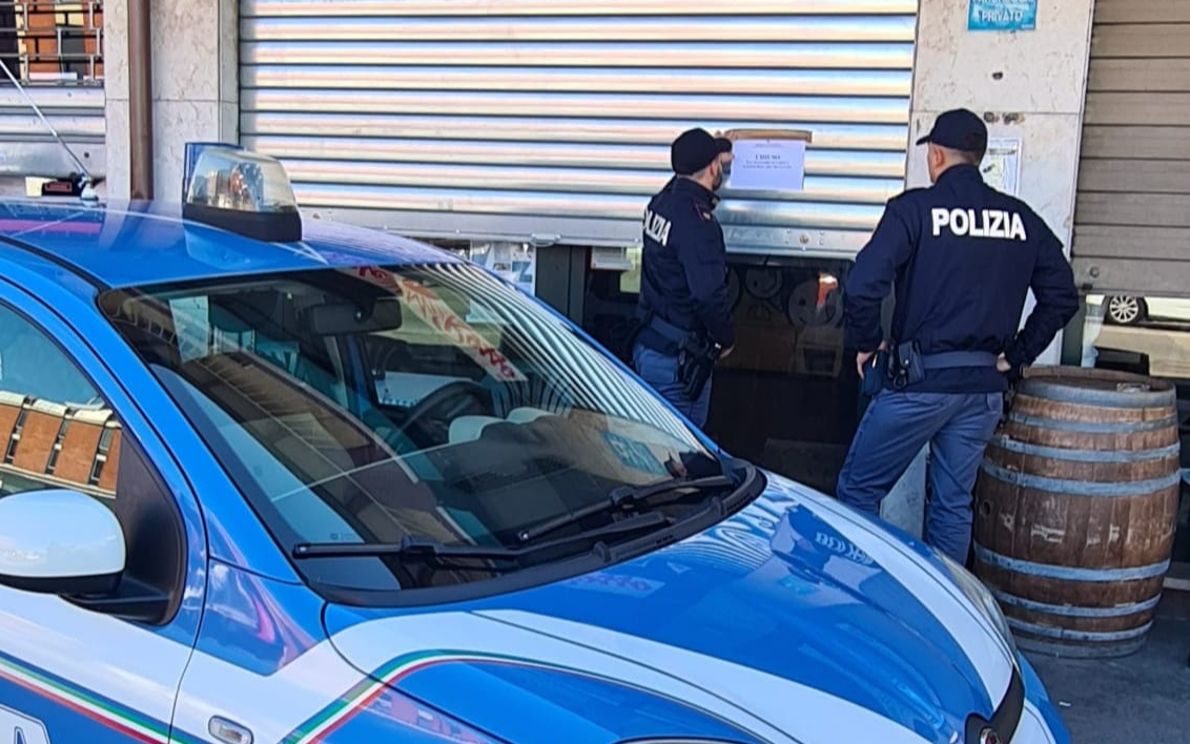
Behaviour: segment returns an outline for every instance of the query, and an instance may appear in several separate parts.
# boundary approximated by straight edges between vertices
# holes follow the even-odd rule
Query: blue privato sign
[[[1037,0],[969,0],[968,30],[977,31],[1007,31],[1032,30],[1036,28]]]

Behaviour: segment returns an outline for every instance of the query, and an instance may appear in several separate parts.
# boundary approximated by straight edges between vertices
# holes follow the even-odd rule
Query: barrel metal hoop
[[[1069,421],[1037,416],[1032,416],[1010,410],[1008,417],[1009,422],[1058,431],[1098,434],[1134,433],[1159,430],[1167,428],[1176,428],[1178,424],[1176,415],[1157,420],[1137,422],[1091,422]]]
[[[976,543],[974,547],[978,560],[999,568],[1027,575],[1063,580],[1094,582],[1109,582],[1143,580],[1162,576],[1169,570],[1170,560],[1148,565],[1132,567],[1092,569],[1039,563],[1002,555]]]
[[[1002,435],[993,439],[992,445],[1011,452],[1075,462],[1139,462],[1179,456],[1180,445],[1176,444],[1156,449],[1134,451],[1120,450],[1102,451],[1098,450],[1068,449],[1038,445],[1020,441],[1007,436]]]
[[[1177,486],[1181,480],[1180,470],[1160,478],[1140,481],[1108,482],[1095,482],[1053,478],[1010,470],[985,460],[981,465],[981,470],[994,478],[1016,486],[1063,494],[1096,497],[1115,497],[1151,494]]]
[[[1147,640],[1144,636],[1128,641],[1113,643],[1081,644],[1047,640],[1024,635],[1017,635],[1017,646],[1021,649],[1063,658],[1079,658],[1088,659],[1117,658],[1130,655],[1141,649]]]
[[[995,589],[991,589],[998,602],[1025,610],[1066,617],[1093,618],[1108,618],[1132,615],[1154,609],[1161,601],[1161,593],[1146,601],[1106,607],[1093,607],[1049,604],[1028,599]]]
[[[1154,623],[1151,621],[1137,628],[1119,631],[1105,631],[1101,632],[1081,631],[1059,628],[1032,623],[1008,617],[1007,621],[1012,629],[1040,636],[1064,640],[1094,642],[1111,642],[1128,640],[1141,637],[1148,633]]]
[[[1125,392],[1077,387],[1047,380],[1034,378],[1023,380],[1018,389],[1023,394],[1052,401],[1112,408],[1128,409],[1170,407],[1175,406],[1177,402],[1176,391],[1172,387],[1167,390]]]

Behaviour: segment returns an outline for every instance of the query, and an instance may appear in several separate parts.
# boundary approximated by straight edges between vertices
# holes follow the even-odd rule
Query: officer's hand
[[[868,362],[875,354],[875,352],[860,352],[857,354],[856,361],[857,371],[861,380],[864,380],[866,366]]]
[[[997,361],[997,369],[1002,373],[1006,375],[1010,387],[1014,387],[1023,379],[1025,371],[1026,365],[1018,365],[1014,367],[1007,361],[1005,355],[1001,354]]]
[[[866,365],[877,352],[858,352],[856,359],[857,370],[861,381],[865,376]],[[878,351],[887,351],[887,342],[882,342],[878,348]]]

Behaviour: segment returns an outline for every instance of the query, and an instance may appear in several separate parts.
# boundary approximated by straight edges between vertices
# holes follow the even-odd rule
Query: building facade
[[[1128,369],[1190,381],[1190,4],[1162,0],[1037,0],[1035,17],[1019,30],[994,30],[977,9],[1001,4],[987,0],[746,0],[682,3],[675,0],[506,0],[498,5],[468,0],[157,0],[151,5],[153,145],[156,196],[175,200],[181,192],[182,145],[193,140],[238,142],[282,158],[309,215],[394,230],[482,256],[516,255],[531,289],[603,339],[616,335],[636,301],[641,206],[667,177],[669,139],[686,127],[799,129],[812,133],[801,194],[729,193],[720,209],[731,253],[732,284],[741,342],[716,386],[710,429],[734,451],[829,491],[861,410],[857,381],[842,345],[840,301],[850,263],[891,195],[926,182],[923,153],[909,146],[942,110],[965,105],[985,117],[995,143],[987,174],[1032,204],[1069,247],[1087,307],[1043,360]],[[64,135],[93,159],[113,197],[129,191],[128,0],[54,4],[54,29],[82,28],[84,43],[25,38],[36,26],[16,21],[0,56],[13,57]],[[0,163],[0,175],[46,175],[47,137],[9,88],[0,88],[0,134],[8,152],[31,152],[20,167]],[[49,82],[34,75],[69,47],[82,57],[55,63],[79,78]],[[50,2],[0,2],[16,18]],[[1190,561],[1190,538],[1177,548]]]

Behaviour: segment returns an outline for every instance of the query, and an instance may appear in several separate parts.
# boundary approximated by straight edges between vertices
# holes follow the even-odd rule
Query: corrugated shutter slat
[[[1095,10],[1072,253],[1078,281],[1096,292],[1156,297],[1190,293],[1190,175],[1190,0],[1098,0]]]
[[[639,216],[647,197],[668,179],[668,142],[685,127],[812,129],[805,192],[797,195],[732,194],[720,210],[731,246],[741,248],[854,253],[877,221],[884,201],[902,189],[917,3],[904,0],[715,0],[697,4],[675,0],[506,0],[498,4],[468,0],[377,1],[241,0],[241,127],[244,144],[284,159],[303,205],[328,216],[427,237],[543,239],[575,244],[622,245],[640,241]]]
[[[0,86],[0,152],[3,156],[3,174],[10,176],[38,176],[53,177],[66,176],[78,169],[14,87],[2,82]],[[60,135],[72,145],[94,175],[104,175],[106,171],[105,128],[105,93],[100,85],[34,85],[27,87],[28,92]]]

